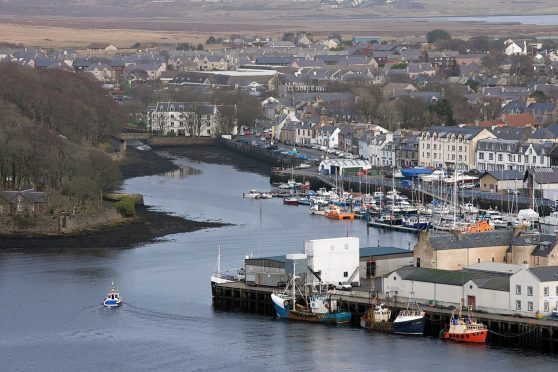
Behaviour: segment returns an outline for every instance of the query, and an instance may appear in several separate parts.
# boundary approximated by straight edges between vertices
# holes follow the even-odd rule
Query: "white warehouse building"
[[[319,273],[323,283],[331,284],[341,282],[351,282],[351,284],[360,285],[360,278],[358,274],[359,268],[359,238],[355,237],[310,240],[304,241],[304,249],[308,259],[308,265],[314,272]],[[313,276],[313,280],[316,284],[319,280]]]

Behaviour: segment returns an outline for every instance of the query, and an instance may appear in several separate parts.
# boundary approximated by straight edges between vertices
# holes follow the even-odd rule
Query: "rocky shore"
[[[137,217],[97,228],[73,233],[47,234],[31,234],[27,233],[3,234],[0,239],[0,250],[24,250],[33,249],[51,251],[80,248],[128,248],[144,243],[149,243],[168,235],[195,231],[201,229],[222,227],[226,224],[215,222],[200,222],[188,220],[184,218],[153,210],[144,206],[136,206]],[[120,169],[123,179],[153,175],[179,169],[171,160],[152,151],[139,151],[131,149],[127,152],[126,158],[120,162]],[[175,148],[173,154],[194,157],[199,151],[185,148]],[[218,153],[215,148],[207,153]],[[204,156],[195,158],[206,161]]]

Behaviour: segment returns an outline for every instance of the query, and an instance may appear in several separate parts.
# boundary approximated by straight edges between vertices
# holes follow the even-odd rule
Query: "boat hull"
[[[285,306],[285,300],[273,294],[272,299],[278,318],[300,321],[333,324],[345,324],[350,322],[352,314],[349,312],[338,312],[319,314],[313,313],[310,311],[294,311],[289,308],[289,306]]]
[[[393,324],[393,332],[397,334],[410,335],[422,335],[424,332],[425,318],[421,316],[417,316],[415,317],[410,317],[396,318]]]
[[[122,303],[122,301],[120,300],[109,299],[105,299],[103,302],[103,305],[106,307],[119,307]]]
[[[360,324],[361,328],[362,328],[379,332],[388,333],[393,333],[393,322],[373,322],[367,321],[365,317],[361,317],[360,322]]]
[[[444,339],[453,341],[457,342],[472,343],[485,343],[488,331],[485,328],[484,330],[480,330],[472,332],[460,333],[451,333],[447,331],[441,331],[441,338]]]

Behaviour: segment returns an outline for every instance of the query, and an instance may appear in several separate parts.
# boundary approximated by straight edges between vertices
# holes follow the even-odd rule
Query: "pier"
[[[487,326],[489,331],[487,342],[491,344],[512,346],[548,352],[558,352],[558,321],[550,320],[517,317],[479,312],[474,312],[476,318]],[[216,310],[234,311],[272,316],[276,315],[270,296],[275,289],[268,287],[249,286],[242,282],[234,282],[222,284],[212,284],[213,305]],[[370,305],[370,293],[363,286],[351,292],[335,291],[330,291],[332,298],[337,299],[344,310],[349,311],[353,314],[352,325],[358,325],[360,318]],[[449,322],[452,310],[438,307],[421,305],[420,307],[426,314],[425,336],[438,337],[440,332]],[[395,298],[379,295],[380,299],[391,308],[397,311],[406,308],[406,303],[400,302]]]

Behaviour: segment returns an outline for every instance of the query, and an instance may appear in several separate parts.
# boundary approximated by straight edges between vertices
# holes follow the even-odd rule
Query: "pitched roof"
[[[509,230],[495,231],[476,233],[468,233],[457,236],[451,235],[430,235],[429,238],[433,250],[444,250],[470,248],[478,248],[498,246],[507,246],[511,243],[512,231]]]
[[[492,276],[490,277],[480,278],[476,278],[472,280],[479,288],[488,289],[493,290],[504,291],[508,292],[510,288],[510,281],[509,277],[502,277]]]
[[[551,139],[558,138],[558,124],[551,124],[543,128],[540,128],[534,132],[531,138],[536,139]]]
[[[532,113],[519,113],[517,114],[506,114],[503,119],[506,124],[511,127],[520,127],[537,125],[537,121],[535,117],[534,117]]]
[[[551,184],[558,183],[558,168],[529,168],[525,173],[524,180],[528,174],[531,174],[535,180],[539,184]]]
[[[547,267],[541,267],[529,268],[528,270],[534,275],[542,282],[558,281],[558,266],[551,266]]]
[[[523,178],[523,172],[518,170],[501,170],[499,171],[489,171],[485,173],[481,178],[485,176],[484,175],[489,175],[491,176],[498,181],[507,180],[522,180]]]
[[[455,271],[415,267],[405,267],[395,271],[402,279],[415,281],[449,285],[460,286],[473,279],[490,277],[490,274],[479,272],[467,271],[465,270]]]

